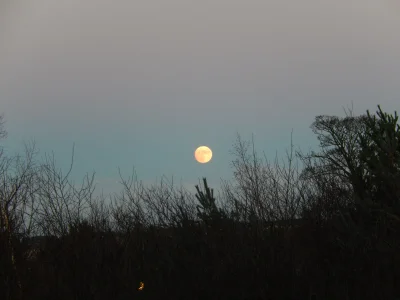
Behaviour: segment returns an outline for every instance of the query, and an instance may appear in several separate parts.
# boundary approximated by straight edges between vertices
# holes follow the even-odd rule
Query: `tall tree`
[[[394,116],[383,112],[378,104],[377,116],[371,116],[367,109],[367,117],[365,120],[365,124],[368,129],[365,136],[361,135],[359,137],[361,147],[360,158],[368,170],[368,177],[374,189],[374,201],[387,206],[391,207],[395,206],[400,209],[400,156],[400,127],[398,123],[398,118],[396,110]]]
[[[368,187],[368,183],[365,176],[366,172],[365,163],[361,161],[359,156],[361,149],[359,139],[360,135],[369,141],[369,137],[365,134],[368,129],[365,122],[367,116],[363,115],[355,117],[350,109],[346,112],[346,117],[342,118],[334,116],[317,116],[311,126],[312,131],[316,134],[319,141],[320,152],[311,151],[310,153],[305,155],[299,152],[297,154],[305,165],[302,177],[304,179],[323,176],[332,176],[336,177],[337,181],[344,184],[348,183],[352,186],[353,197],[356,204],[361,204],[369,202]]]

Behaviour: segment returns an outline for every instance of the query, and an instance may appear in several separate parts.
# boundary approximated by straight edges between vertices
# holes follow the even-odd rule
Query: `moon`
[[[194,156],[197,162],[204,164],[210,161],[212,157],[212,152],[210,148],[206,146],[199,146],[195,151]]]

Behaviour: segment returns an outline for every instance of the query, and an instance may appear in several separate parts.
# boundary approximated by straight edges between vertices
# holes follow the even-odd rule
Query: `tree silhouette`
[[[378,104],[379,111],[377,111],[378,118],[370,115],[369,111],[367,111],[368,117],[365,121],[368,130],[366,136],[359,136],[362,149],[360,154],[360,158],[364,163],[368,170],[367,175],[374,189],[374,201],[376,202],[378,198],[388,203],[380,203],[386,205],[395,209],[397,213],[400,213],[400,132],[400,127],[398,120],[397,111],[393,116],[383,112]]]
[[[22,156],[0,158],[0,201],[2,212],[0,219],[0,291],[2,299],[129,299],[156,299],[166,297],[173,299],[281,299],[295,300],[324,299],[384,300],[400,299],[400,288],[399,131],[397,113],[391,115],[383,112],[378,105],[377,116],[365,115],[354,117],[351,112],[343,118],[332,116],[317,116],[311,127],[320,141],[320,150],[305,155],[296,152],[305,167],[299,171],[291,142],[286,162],[271,164],[257,154],[253,138],[248,144],[238,137],[233,153],[234,182],[225,181],[222,194],[217,196],[204,177],[192,194],[163,178],[161,182],[148,186],[133,176],[127,181],[121,178],[123,192],[113,195],[109,204],[103,196],[93,197],[93,176],[86,176],[80,189],[68,180],[69,170],[65,175],[57,168],[54,158],[46,156],[45,161],[36,164],[33,150]],[[144,290],[138,290],[140,282],[146,283]]]

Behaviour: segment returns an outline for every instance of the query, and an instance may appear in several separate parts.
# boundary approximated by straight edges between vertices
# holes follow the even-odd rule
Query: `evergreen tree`
[[[204,188],[205,192],[201,191],[198,185],[195,186],[197,192],[195,196],[200,203],[200,205],[197,205],[197,216],[203,221],[210,226],[210,222],[215,221],[221,219],[224,215],[221,210],[217,208],[216,204],[216,200],[214,196],[214,192],[212,188],[209,188],[207,182],[206,178],[203,179]]]
[[[360,160],[364,163],[367,170],[367,179],[371,182],[373,193],[373,198],[374,202],[379,202],[383,205],[394,208],[399,212],[400,186],[400,127],[398,123],[397,111],[394,116],[383,112],[378,104],[379,111],[377,111],[377,116],[371,116],[367,109],[367,116],[365,123],[368,129],[365,136],[360,135],[359,138],[361,147]]]

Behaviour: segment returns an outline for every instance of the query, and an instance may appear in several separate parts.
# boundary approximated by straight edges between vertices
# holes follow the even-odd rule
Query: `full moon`
[[[199,146],[195,151],[194,155],[197,162],[202,163],[206,163],[210,161],[212,157],[212,153],[211,149],[206,146]]]

